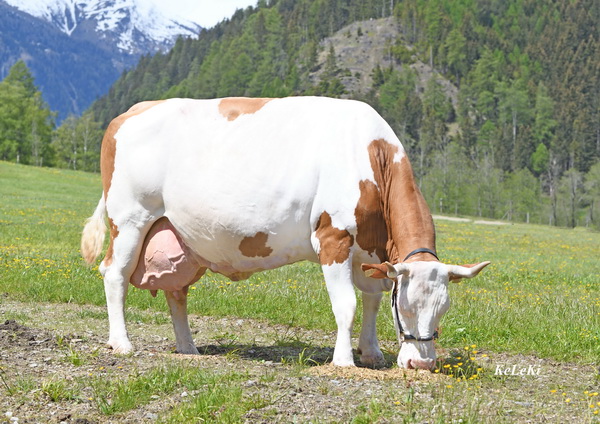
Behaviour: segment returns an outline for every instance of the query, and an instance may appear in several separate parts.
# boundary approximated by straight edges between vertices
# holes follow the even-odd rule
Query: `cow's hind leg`
[[[178,353],[187,354],[199,354],[192,337],[187,314],[187,293],[188,287],[176,294],[170,291],[165,291],[165,295],[170,311],[174,330],[176,338],[176,349]]]
[[[323,272],[327,287],[338,329],[336,343],[333,358],[333,364],[339,366],[354,366],[354,362],[352,353],[351,338],[353,324],[356,308],[356,296],[352,280],[352,275],[351,260],[349,259],[340,264],[336,263],[329,265],[322,265]]]
[[[109,338],[107,343],[116,353],[125,354],[132,352],[133,348],[128,336],[125,323],[125,301],[127,294],[129,278],[137,263],[143,239],[149,225],[141,229],[132,225],[117,227],[111,223],[111,239],[109,249],[101,267],[104,277],[104,284],[109,322]]]
[[[384,357],[379,347],[376,331],[376,320],[382,296],[382,293],[370,293],[362,292],[363,308],[363,320],[361,332],[359,340],[359,349],[361,356],[361,363],[369,367],[377,368],[385,365]]]

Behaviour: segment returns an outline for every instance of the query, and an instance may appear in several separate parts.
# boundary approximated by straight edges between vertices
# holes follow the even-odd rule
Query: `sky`
[[[209,28],[215,25],[224,19],[232,16],[236,9],[243,8],[256,5],[257,0],[152,0],[160,10],[170,11],[167,16],[174,14],[184,17],[200,25],[205,28]]]

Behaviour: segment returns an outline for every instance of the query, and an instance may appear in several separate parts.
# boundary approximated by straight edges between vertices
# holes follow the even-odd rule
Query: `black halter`
[[[405,341],[413,341],[422,342],[431,341],[439,337],[437,329],[431,337],[416,337],[405,332],[401,323],[397,302],[397,295],[399,282],[397,277],[394,282],[391,299],[391,304],[394,315],[394,319],[399,339],[401,343]],[[418,253],[429,253],[439,260],[439,259],[435,252],[427,248],[419,248],[409,253],[404,260],[403,263],[412,256]]]
[[[426,248],[420,248],[412,251],[404,258],[403,262],[404,262],[416,254],[421,253],[428,253],[432,255],[438,260],[440,260],[439,259],[436,253],[430,249]]]

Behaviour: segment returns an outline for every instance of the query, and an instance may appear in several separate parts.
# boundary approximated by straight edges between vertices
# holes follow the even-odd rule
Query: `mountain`
[[[193,37],[199,32],[200,26],[185,19],[174,16],[166,16],[147,2],[140,0],[32,0],[25,2],[18,0],[0,0],[0,79],[4,78],[13,64],[18,60],[23,60],[31,70],[36,82],[50,108],[58,112],[58,121],[62,120],[69,114],[79,115],[97,98],[104,95],[123,71],[134,66],[142,55],[166,51],[173,46],[178,36]]]
[[[195,36],[201,30],[200,26],[182,17],[175,16],[166,16],[153,5],[146,0],[32,0],[25,2],[18,0],[3,0],[8,4],[13,6],[24,12],[47,22],[74,39],[89,41],[107,50],[116,50],[133,56],[158,51],[164,51],[171,47],[179,36]]]

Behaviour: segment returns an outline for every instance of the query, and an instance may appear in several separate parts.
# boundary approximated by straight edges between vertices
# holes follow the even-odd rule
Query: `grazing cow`
[[[434,332],[449,304],[448,281],[475,276],[488,262],[472,266],[451,266],[440,263],[436,257],[434,227],[429,210],[415,182],[405,150],[389,126],[370,106],[357,101],[310,97],[274,99],[229,98],[209,100],[174,99],[139,103],[111,122],[102,141],[101,164],[103,194],[82,235],[82,255],[91,264],[102,250],[106,215],[110,226],[110,244],[100,267],[104,280],[110,326],[109,345],[118,353],[132,352],[124,320],[124,304],[129,283],[156,292],[163,289],[171,311],[178,353],[197,354],[188,323],[186,297],[189,286],[199,279],[208,268],[233,280],[245,279],[253,273],[308,259],[321,265],[338,328],[333,363],[340,366],[354,366],[350,336],[356,307],[355,286],[362,291],[364,319],[358,345],[362,363],[373,366],[384,361],[376,336],[376,317],[383,291],[393,290],[393,313],[402,346],[397,362],[407,368],[430,368],[435,364]]]

